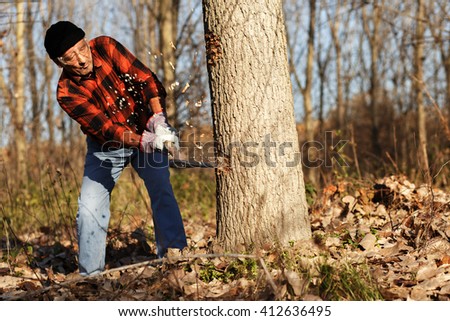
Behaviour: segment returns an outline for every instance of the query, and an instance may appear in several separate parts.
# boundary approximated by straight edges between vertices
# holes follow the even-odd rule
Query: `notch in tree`
[[[208,72],[212,107],[212,113],[217,157],[228,157],[229,171],[216,170],[217,190],[217,242],[227,251],[248,251],[266,244],[276,244],[286,245],[290,242],[311,238],[311,234],[297,133],[295,125],[293,97],[288,65],[286,35],[281,0],[258,0],[254,1],[228,0],[203,1],[203,11]]]

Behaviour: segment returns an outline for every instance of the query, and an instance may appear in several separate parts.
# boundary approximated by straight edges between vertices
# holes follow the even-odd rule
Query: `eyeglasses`
[[[81,45],[68,54],[57,58],[61,63],[66,64],[70,64],[75,62],[78,56],[88,57],[90,50],[89,45],[84,38],[83,41]]]

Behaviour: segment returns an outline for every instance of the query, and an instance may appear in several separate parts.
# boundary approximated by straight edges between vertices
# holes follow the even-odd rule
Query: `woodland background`
[[[172,179],[194,251],[190,258],[155,269],[150,266],[120,270],[121,266],[147,260],[152,247],[149,207],[142,184],[132,171],[126,171],[113,193],[111,231],[109,240],[110,266],[119,270],[101,280],[85,281],[80,285],[91,290],[92,298],[177,299],[183,296],[190,299],[241,298],[245,299],[290,298],[354,299],[449,299],[449,270],[448,185],[450,153],[450,4],[444,0],[431,1],[285,0],[284,4],[292,83],[300,145],[325,147],[302,154],[315,246],[311,253],[295,244],[285,252],[269,247],[258,257],[208,257],[208,248],[214,235],[215,191],[213,170],[175,170]],[[0,199],[2,262],[0,270],[4,298],[51,299],[81,299],[69,280],[76,267],[76,236],[74,222],[86,144],[78,126],[61,111],[55,100],[55,87],[60,70],[47,56],[43,44],[45,29],[58,20],[71,20],[84,28],[88,38],[103,34],[113,36],[129,48],[156,72],[168,90],[171,121],[179,130],[190,157],[201,159],[203,146],[212,142],[210,106],[200,0],[69,1],[0,1],[0,88],[1,92],[0,123]],[[368,291],[354,295],[355,289],[345,287],[346,281]],[[327,166],[314,167],[312,160],[328,159]],[[146,298],[141,289],[150,287],[155,296]],[[422,251],[438,241],[438,252]],[[233,283],[244,290],[241,294],[232,292]],[[343,258],[350,258],[348,265],[334,265]],[[166,280],[165,285],[155,289],[158,278]],[[406,254],[417,259],[419,264],[405,260]],[[392,275],[385,270],[396,265]]]

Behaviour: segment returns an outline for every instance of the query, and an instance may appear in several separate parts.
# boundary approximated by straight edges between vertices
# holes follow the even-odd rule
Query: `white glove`
[[[171,128],[161,126],[157,126],[155,129],[155,133],[156,137],[155,139],[154,146],[158,149],[163,150],[165,146],[171,152],[171,148],[175,148],[175,151],[179,151],[180,147],[179,146],[179,139],[176,134],[174,130]],[[173,152],[170,153],[173,154]]]

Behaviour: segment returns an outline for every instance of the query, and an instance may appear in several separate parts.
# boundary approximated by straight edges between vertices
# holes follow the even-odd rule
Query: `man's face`
[[[86,76],[90,74],[93,70],[93,64],[91,51],[89,45],[85,39],[82,39],[72,47],[65,52],[62,56],[57,58],[59,65],[72,74],[79,76]]]

